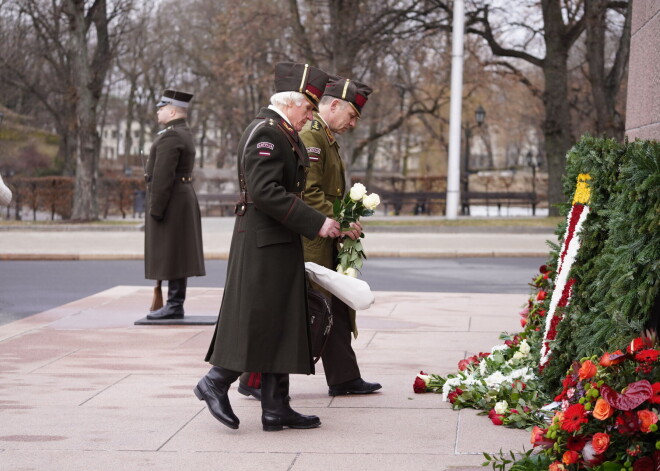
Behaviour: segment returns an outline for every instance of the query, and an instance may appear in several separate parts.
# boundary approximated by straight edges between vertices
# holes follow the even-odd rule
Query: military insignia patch
[[[316,154],[320,155],[321,151],[321,149],[317,147],[307,147],[306,149],[309,155],[310,154]]]
[[[320,124],[318,120],[314,120],[311,125],[311,128],[315,130],[320,130],[321,128]]]
[[[258,142],[256,146],[257,149],[263,148],[267,149],[274,150],[274,144],[269,142]]]

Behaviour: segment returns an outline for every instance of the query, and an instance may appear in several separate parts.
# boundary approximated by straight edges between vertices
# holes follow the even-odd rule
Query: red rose
[[[544,449],[550,448],[554,445],[555,441],[546,437],[547,429],[543,429],[537,426],[534,426],[532,432],[530,439],[530,443],[535,447],[540,447]]]
[[[540,266],[539,271],[540,273],[544,274],[548,272],[549,270],[546,264],[544,264]]]
[[[601,454],[605,452],[608,448],[610,443],[610,436],[606,433],[595,433],[592,439],[592,446],[596,454]]]
[[[504,415],[500,414],[497,414],[493,408],[489,412],[488,416],[491,420],[494,425],[503,425],[503,421]]]
[[[456,388],[456,389],[452,391],[448,394],[447,398],[451,404],[454,404],[456,400],[457,397],[463,393],[463,390],[459,389],[461,388]]]
[[[527,324],[527,319],[525,318],[521,318],[520,320],[520,324],[523,329]]]
[[[653,411],[647,410],[638,410],[637,414],[640,424],[640,429],[643,433],[647,433],[651,432],[650,426],[658,422],[658,417]]]
[[[426,384],[424,380],[418,377],[416,377],[413,385],[413,389],[415,393],[425,393],[426,391]]]
[[[600,360],[600,365],[604,367],[610,367],[608,366],[619,364],[625,360],[625,354],[622,353],[620,349],[612,353],[604,353]]]
[[[649,397],[649,402],[656,404],[660,404],[660,382],[657,382],[652,384],[652,395],[650,399]]]
[[[633,471],[654,471],[655,467],[654,465],[654,461],[650,456],[646,456],[639,459],[633,463]]]
[[[582,423],[588,422],[585,409],[582,404],[573,404],[565,411],[562,423],[560,428],[570,433],[578,431],[580,428]]]
[[[579,370],[578,375],[581,380],[588,379],[592,378],[597,372],[597,367],[589,360],[585,360],[582,364]]]
[[[562,462],[567,465],[573,464],[577,462],[580,456],[578,452],[570,450],[564,453],[562,457]]]
[[[547,293],[547,292],[542,290],[538,292],[537,297],[537,301],[542,301],[546,299]]]

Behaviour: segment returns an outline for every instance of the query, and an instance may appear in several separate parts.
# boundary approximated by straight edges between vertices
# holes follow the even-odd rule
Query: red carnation
[[[564,412],[564,416],[560,428],[570,433],[578,431],[583,423],[589,422],[587,421],[585,407],[581,404],[573,404]]]
[[[660,404],[660,382],[657,382],[652,384],[652,395],[650,399],[649,397],[649,402],[656,404]]]
[[[635,354],[635,360],[642,363],[651,363],[657,361],[660,355],[660,351],[652,349],[645,349],[640,351]]]

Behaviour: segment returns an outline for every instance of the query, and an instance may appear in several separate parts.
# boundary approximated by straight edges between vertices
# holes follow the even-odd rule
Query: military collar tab
[[[336,140],[333,133],[332,132],[328,126],[324,126],[323,129],[324,129],[327,136],[330,144],[334,144]]]
[[[295,136],[296,135],[296,131],[295,130],[285,119],[281,119],[280,121],[280,125],[290,133],[290,134]]]

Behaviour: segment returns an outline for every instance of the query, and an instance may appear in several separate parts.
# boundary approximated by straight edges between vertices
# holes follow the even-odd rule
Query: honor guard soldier
[[[152,144],[145,170],[145,177],[147,184],[145,238],[145,279],[168,280],[168,294],[166,304],[161,308],[151,312],[146,317],[151,320],[180,319],[184,317],[184,305],[188,276],[205,276],[205,269],[202,240],[201,217],[198,201],[192,183],[192,176],[195,160],[195,150],[191,131],[186,121],[189,104],[194,95],[180,91],[165,90],[159,102],[156,106],[158,123],[164,126]]]
[[[300,134],[306,148],[310,164],[303,201],[329,217],[333,217],[333,202],[344,197],[346,190],[345,167],[340,155],[336,134],[341,134],[355,127],[372,89],[365,84],[337,76],[331,76],[313,120],[306,124]],[[330,299],[334,322],[321,357],[330,395],[365,394],[381,389],[381,384],[367,382],[362,379],[354,350],[351,345],[351,333],[357,335],[355,312],[339,299],[314,283],[314,288],[325,293]],[[339,263],[337,257],[340,238],[317,238],[303,240],[305,261],[313,262],[333,270]],[[242,394],[259,397],[259,377],[253,373],[242,374],[239,390]],[[352,231],[341,234],[355,239],[359,237],[362,229],[360,223],[354,223]]]
[[[298,134],[306,122],[311,119],[325,88],[328,77],[324,72],[307,64],[284,62],[275,66],[275,93],[271,98],[271,105],[262,109],[241,136],[238,151],[238,175],[241,197],[236,207],[235,225],[230,248],[225,288],[217,325],[206,358],[213,366],[193,390],[198,399],[205,401],[212,416],[230,428],[237,429],[240,424],[229,403],[228,390],[244,370],[262,373],[261,401],[263,429],[267,431],[281,430],[285,427],[305,429],[317,427],[321,423],[317,416],[300,414],[289,406],[289,373],[314,374],[307,310],[306,280],[301,235],[311,240],[317,237],[337,237],[340,233],[339,223],[306,204],[302,198],[309,161],[303,144]]]

